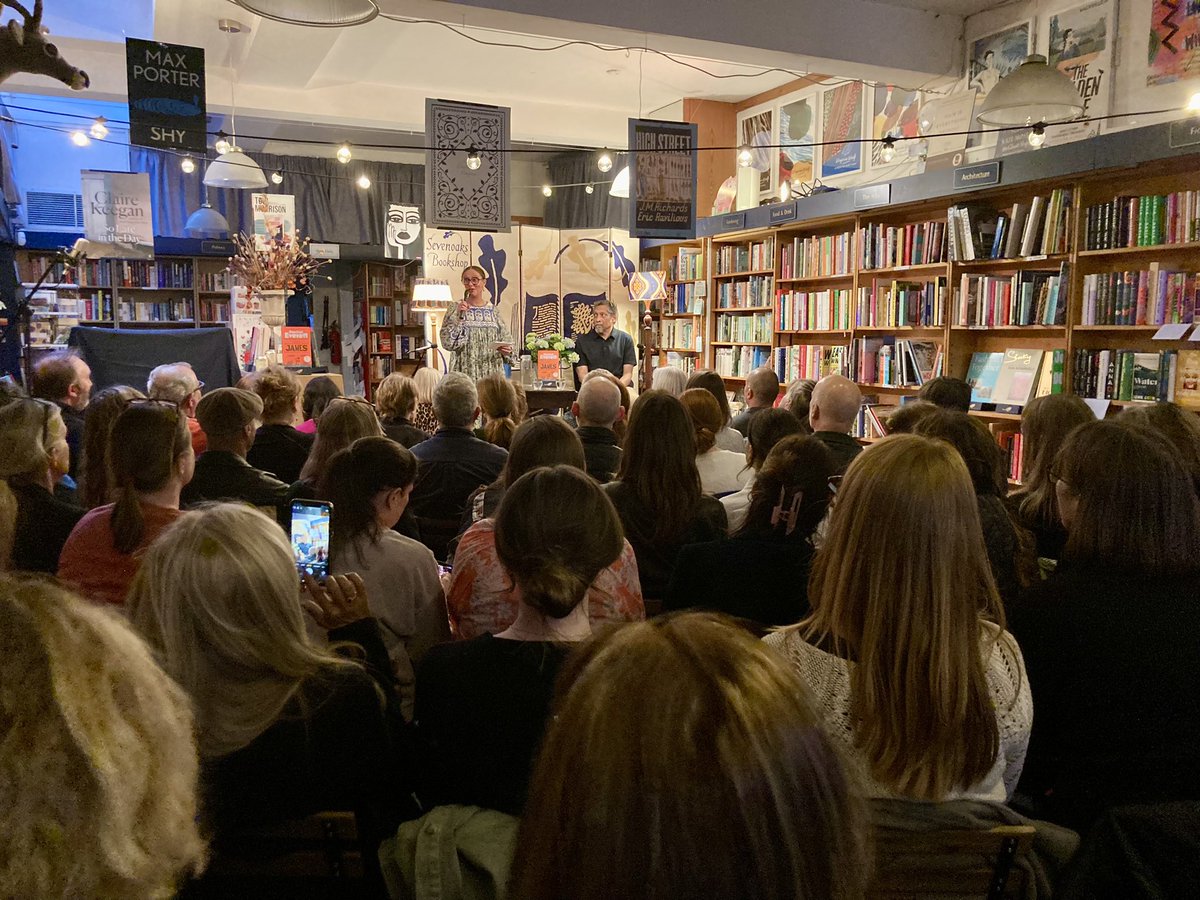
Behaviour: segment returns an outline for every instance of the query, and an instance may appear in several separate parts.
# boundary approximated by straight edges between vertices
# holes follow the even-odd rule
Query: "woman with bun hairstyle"
[[[476,437],[507,450],[510,445],[521,418],[518,409],[518,396],[512,383],[499,373],[494,373],[477,381],[478,400],[483,419],[483,426],[476,430]]]
[[[723,427],[719,405],[708,391],[698,388],[684,390],[678,397],[690,416],[695,431],[697,468],[699,472],[703,491],[718,497],[733,493],[743,488],[753,477],[753,471],[747,461],[745,454],[718,448],[715,443],[716,437]]]
[[[685,387],[689,389],[699,388],[708,391],[717,402],[721,412],[722,426],[715,438],[715,444],[718,448],[740,453],[744,451],[744,437],[730,425],[732,414],[723,379],[712,369],[694,371],[688,378]]]
[[[496,518],[496,550],[518,598],[517,619],[498,635],[485,634],[471,640],[432,648],[417,672],[416,718],[427,767],[426,807],[451,803],[481,806],[519,816],[524,801],[532,762],[548,716],[555,676],[572,645],[591,636],[591,627],[584,599],[598,574],[617,560],[623,549],[621,525],[611,502],[589,476],[574,466],[557,466],[529,471],[507,489]]]

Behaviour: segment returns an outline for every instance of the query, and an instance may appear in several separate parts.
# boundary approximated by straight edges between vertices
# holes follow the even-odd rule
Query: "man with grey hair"
[[[572,413],[577,423],[577,433],[583,445],[587,473],[600,483],[606,483],[612,480],[619,467],[622,452],[613,429],[614,424],[624,417],[620,387],[606,375],[598,376],[594,373],[582,385],[576,402],[572,404]]]
[[[441,427],[432,437],[413,446],[411,451],[418,461],[417,477],[408,505],[419,525],[421,541],[441,560],[445,555],[448,542],[456,535],[470,494],[478,487],[491,484],[498,478],[507,458],[506,450],[474,437],[471,429],[480,412],[475,383],[464,373],[449,373],[439,382],[433,393],[433,407]]]
[[[731,420],[730,426],[744,437],[748,436],[750,419],[762,410],[772,408],[780,390],[779,380],[774,370],[768,366],[762,366],[751,371],[747,377],[744,389],[745,409]]]
[[[177,405],[186,416],[194,452],[198,456],[208,448],[206,436],[196,416],[196,409],[199,402],[203,385],[190,364],[186,362],[176,362],[160,365],[152,370],[147,381],[147,396],[151,399],[168,401]]]
[[[581,384],[590,370],[602,369],[611,373],[627,386],[633,386],[633,374],[637,361],[633,340],[630,335],[615,328],[617,310],[614,302],[606,297],[593,302],[594,327],[592,331],[580,336],[576,342],[576,350],[581,359],[576,366],[576,375]]]
[[[862,447],[849,433],[853,427],[862,404],[862,396],[857,384],[841,375],[828,375],[820,380],[813,389],[809,410],[809,420],[815,437],[827,446],[838,464],[839,472],[843,473],[856,456],[862,452]]]

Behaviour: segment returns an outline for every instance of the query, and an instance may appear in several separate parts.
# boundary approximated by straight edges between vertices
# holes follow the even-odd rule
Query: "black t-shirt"
[[[596,370],[606,370],[619,378],[623,376],[623,367],[627,364],[636,367],[637,363],[636,352],[631,336],[614,328],[607,339],[601,337],[594,330],[580,336],[576,342],[576,350],[580,357],[579,365],[587,366],[589,372]]]
[[[516,815],[522,811],[535,758],[549,714],[555,679],[569,649],[568,645],[510,640],[485,634],[471,640],[435,646],[424,657],[417,673],[415,716],[421,748],[424,804],[428,807],[449,803],[476,805]]]

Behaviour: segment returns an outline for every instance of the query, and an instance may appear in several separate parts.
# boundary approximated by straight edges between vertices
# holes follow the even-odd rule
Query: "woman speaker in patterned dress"
[[[439,334],[441,346],[450,352],[450,371],[463,372],[475,381],[502,370],[503,361],[511,354],[513,347],[511,334],[503,323],[495,306],[490,303],[485,294],[486,273],[478,266],[470,266],[462,272],[464,299],[446,315]]]

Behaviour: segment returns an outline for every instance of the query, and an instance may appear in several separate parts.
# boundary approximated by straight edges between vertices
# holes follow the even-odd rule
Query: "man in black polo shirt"
[[[637,362],[633,340],[629,334],[615,329],[616,307],[612,300],[603,299],[593,302],[594,330],[581,336],[575,344],[580,360],[576,367],[577,377],[581,383],[589,371],[600,369],[609,371],[627,386],[632,386],[634,370]]]

